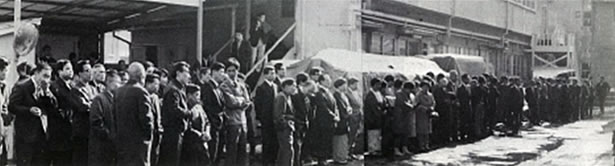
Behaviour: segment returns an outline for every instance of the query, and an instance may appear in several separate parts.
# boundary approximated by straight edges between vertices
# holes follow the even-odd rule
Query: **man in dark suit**
[[[277,133],[277,137],[279,148],[279,152],[277,158],[276,165],[283,165],[290,166],[294,165],[293,162],[302,162],[300,161],[293,161],[294,157],[295,150],[293,145],[295,140],[293,139],[295,130],[295,110],[292,103],[291,96],[295,94],[297,90],[295,82],[292,78],[283,80],[281,85],[282,91],[275,96],[274,103],[274,109],[271,111],[273,115],[275,126]]]
[[[578,84],[578,80],[574,79],[571,80],[571,81],[569,97],[572,108],[571,106],[570,111],[570,116],[569,118],[571,122],[573,122],[580,119],[580,113],[579,108],[580,110],[580,98],[582,89],[580,85]]]
[[[250,29],[250,43],[252,47],[252,58],[256,61],[260,60],[264,56],[266,48],[266,46],[268,42],[268,34],[271,29],[270,25],[266,23],[266,16],[264,13],[260,13],[258,14],[257,14],[255,19]]]
[[[225,65],[221,63],[214,63],[211,67],[210,71],[210,75],[203,78],[203,82],[201,85],[202,100],[204,108],[211,124],[210,134],[212,138],[208,143],[209,153],[211,161],[215,163],[219,161],[218,155],[222,150],[223,146],[221,145],[222,133],[222,129],[224,122],[223,118],[224,100],[221,90],[219,88],[219,84],[223,82],[226,78],[225,69]]]
[[[154,118],[148,92],[143,86],[145,82],[146,73],[144,66],[136,61],[129,65],[127,70],[130,76],[130,79],[127,84],[117,89],[114,96],[115,110],[114,114],[116,123],[115,128],[118,156],[117,165],[136,165],[149,166],[149,155],[154,127]]]
[[[15,124],[15,137],[16,161],[16,165],[20,166],[39,165],[45,165],[49,164],[45,153],[47,125],[46,117],[48,112],[54,111],[57,107],[57,101],[49,88],[52,70],[50,66],[46,64],[40,64],[34,69],[34,78],[19,83],[14,87],[10,96],[10,101],[8,107],[8,111],[16,115]]]
[[[600,115],[603,115],[604,113],[604,106],[605,100],[607,97],[609,93],[611,88],[608,82],[606,82],[604,77],[600,77],[600,81],[596,84],[595,91],[596,89],[596,95],[598,98],[599,105],[600,109]]]
[[[75,82],[74,88],[71,89],[72,98],[71,102],[73,113],[72,121],[73,123],[73,149],[74,147],[73,156],[73,165],[87,165],[88,159],[88,152],[89,122],[89,118],[90,106],[94,97],[98,94],[98,90],[90,84],[93,78],[92,68],[88,60],[83,60],[76,63],[76,72],[78,77],[74,80]]]
[[[277,93],[277,85],[273,82],[276,77],[273,67],[267,66],[263,71],[263,77],[265,78],[262,84],[256,89],[255,98],[255,109],[257,118],[261,123],[262,127],[261,129],[263,145],[263,162],[267,164],[273,164],[277,156],[278,144],[276,140],[277,137],[274,125],[273,115],[274,99]]]
[[[160,86],[160,77],[156,74],[147,74],[145,81],[145,88],[149,94],[149,98],[151,102],[152,110],[154,117],[154,129],[152,142],[152,146],[150,155],[150,162],[152,166],[158,166],[158,160],[160,152],[160,145],[162,137],[163,132],[164,132],[161,120],[161,100],[158,94]]]
[[[105,84],[106,86],[105,90],[95,97],[92,102],[90,116],[90,133],[88,145],[88,164],[91,166],[103,166],[115,164],[116,155],[116,148],[113,142],[113,136],[115,136],[115,129],[111,129],[115,124],[113,111],[114,109],[114,90],[121,86],[121,79],[116,70],[111,70],[105,74],[107,78],[103,79],[106,80]]]
[[[302,157],[302,153],[310,154],[306,151],[310,148],[303,148],[304,137],[306,138],[310,123],[310,119],[313,112],[312,109],[309,97],[313,92],[316,86],[315,82],[309,79],[307,73],[300,73],[296,76],[296,80],[298,87],[298,93],[291,96],[292,104],[295,110],[295,122],[294,143],[293,147],[295,151],[295,155],[293,161],[295,166],[301,166]]]
[[[461,76],[462,84],[457,89],[456,95],[459,103],[459,117],[460,121],[459,126],[461,134],[462,140],[472,140],[472,118],[473,112],[472,110],[470,97],[471,97],[470,79],[466,73]]]
[[[48,130],[49,132],[48,143],[50,164],[57,165],[70,165],[72,161],[72,145],[71,138],[72,126],[70,120],[72,112],[72,107],[70,106],[71,94],[71,80],[73,76],[73,70],[71,62],[65,59],[62,59],[57,61],[55,69],[57,76],[56,80],[51,84],[51,89],[58,102],[58,107],[57,111],[48,112],[49,126]]]
[[[231,46],[231,51],[230,56],[236,58],[240,63],[241,67],[240,72],[242,73],[246,73],[250,70],[253,65],[254,61],[253,57],[251,55],[251,49],[252,49],[249,42],[244,39],[244,35],[240,32],[236,32],[235,35],[235,39]]]
[[[160,152],[159,165],[180,165],[180,160],[183,134],[188,128],[188,123],[190,116],[190,111],[187,104],[187,100],[185,92],[185,85],[190,82],[190,74],[189,65],[183,61],[173,63],[173,69],[170,75],[172,79],[164,91],[163,95],[162,112],[162,124],[164,128],[164,131],[162,139]]]
[[[365,127],[367,131],[368,153],[373,156],[381,150],[380,143],[381,132],[384,122],[384,98],[381,92],[382,86],[382,80],[375,78],[370,81],[371,87],[369,91],[363,101],[364,105],[365,119]]]

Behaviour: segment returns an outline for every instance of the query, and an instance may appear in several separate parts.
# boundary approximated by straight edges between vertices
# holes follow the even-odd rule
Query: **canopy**
[[[429,59],[437,63],[443,70],[447,71],[456,70],[459,74],[479,75],[485,73],[491,73],[490,68],[488,63],[486,63],[483,57],[455,54],[431,54],[424,57],[427,59]]]
[[[533,77],[553,78],[555,78],[559,76],[574,76],[575,69],[566,68],[560,67],[562,68],[544,67],[542,68],[537,68],[533,69]]]

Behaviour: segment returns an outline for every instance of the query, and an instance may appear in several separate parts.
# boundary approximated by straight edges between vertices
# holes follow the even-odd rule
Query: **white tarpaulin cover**
[[[541,68],[537,68],[533,69],[533,77],[553,78],[555,78],[559,75],[563,74],[574,75],[574,69],[564,68],[557,68],[547,67],[543,67]]]
[[[337,75],[337,72],[346,73],[367,73],[371,72],[376,73],[395,73],[403,75],[409,78],[413,78],[418,75],[424,75],[429,72],[433,72],[435,75],[440,73],[447,74],[435,63],[429,60],[413,57],[388,56],[356,52],[339,49],[326,49],[319,52],[314,56],[308,59],[300,61],[289,66],[289,73],[307,71],[314,66],[319,66],[327,70],[333,70],[336,72],[328,74]]]
[[[489,68],[489,64],[485,62],[484,57],[455,54],[431,54],[424,57],[427,59],[429,59],[437,63],[442,69],[446,71],[457,70],[460,74],[479,75],[485,73],[492,73]]]

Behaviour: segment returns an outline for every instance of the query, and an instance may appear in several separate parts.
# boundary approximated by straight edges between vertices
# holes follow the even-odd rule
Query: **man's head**
[[[332,83],[331,77],[327,74],[325,74],[321,75],[318,79],[318,82],[319,84],[324,86],[325,87],[330,88]]]
[[[104,65],[99,63],[97,64],[96,64],[92,67],[93,69],[93,77],[95,81],[100,82],[105,82],[105,74],[106,70]]]
[[[461,79],[464,84],[469,84],[470,82],[470,76],[467,74],[463,74],[461,77]]]
[[[201,97],[200,88],[198,85],[192,84],[187,84],[186,87],[186,92],[189,104],[190,103],[198,103],[201,101]]]
[[[308,94],[312,94],[317,92],[316,83],[312,80],[308,80],[304,82],[300,85],[303,93]]]
[[[449,77],[451,82],[457,82],[458,78],[458,74],[457,71],[453,70],[452,69],[449,73]]]
[[[121,71],[118,71],[118,75],[120,76],[121,80],[121,84],[126,84],[128,82],[129,78],[129,76],[127,72],[123,70],[119,70]]]
[[[182,85],[186,85],[189,83],[190,83],[191,78],[190,71],[190,65],[184,61],[178,61],[180,62],[175,62],[173,65],[172,70],[170,73],[170,78],[175,80],[182,84]]]
[[[274,67],[268,66],[266,66],[263,70],[263,75],[264,79],[269,80],[267,81],[272,81],[276,79],[275,71]]]
[[[440,78],[439,82],[438,80],[438,85],[443,86],[447,86],[448,84],[448,79],[446,78]]]
[[[435,79],[435,76],[433,72],[429,72],[425,74],[431,78],[431,79]]]
[[[137,62],[132,62],[129,66],[127,70],[129,77],[130,80],[141,84],[142,85],[143,85],[145,81],[146,73],[144,66],[141,63]]]
[[[405,82],[403,84],[403,91],[407,93],[410,93],[415,91],[415,84],[413,82],[409,81]]]
[[[239,62],[235,59],[230,57],[228,63],[226,67],[226,72],[229,78],[234,80],[235,79],[236,79],[239,72],[238,71],[240,67],[240,66]]]
[[[428,81],[422,81],[420,84],[421,91],[426,92],[428,92],[429,91],[431,87],[431,83]]]
[[[106,89],[113,90],[123,85],[120,83],[122,83],[121,78],[118,73],[117,70],[113,69],[109,69],[106,73],[105,76],[106,76],[105,81]]]
[[[309,74],[311,80],[318,81],[318,79],[323,73],[323,69],[319,67],[312,67],[314,68],[310,69]]]
[[[265,13],[258,13],[256,17],[257,21],[261,22],[261,23],[266,21],[266,17]]]
[[[159,91],[160,83],[160,77],[156,74],[148,74],[145,79],[145,86],[146,90],[150,93],[155,93]]]
[[[309,80],[308,75],[306,73],[302,72],[298,73],[295,77],[296,83],[300,86],[302,85]]]
[[[281,83],[281,87],[283,92],[288,95],[293,95],[297,93],[297,86],[294,79],[290,78],[286,78],[288,79],[284,79]]]
[[[33,71],[34,71],[33,78],[36,83],[40,86],[44,87],[45,88],[49,86],[50,85],[52,69],[49,65],[45,63],[41,63],[36,66]]]
[[[18,73],[20,77],[29,76],[32,74],[32,70],[34,67],[29,64],[25,62],[23,62],[19,64],[16,68]]]
[[[359,80],[357,78],[351,77],[348,80],[348,87],[349,89],[354,91],[358,90],[359,86]]]
[[[346,91],[347,89],[348,88],[346,79],[342,78],[337,79],[334,83],[334,88],[335,88],[340,91]]]
[[[9,66],[9,61],[6,59],[2,57],[0,57],[0,81],[4,81],[6,79],[8,64]]]
[[[240,42],[244,40],[244,37],[242,32],[235,32],[235,33],[234,37],[235,41]]]
[[[279,78],[283,78],[286,77],[286,67],[282,65],[284,64],[281,63],[277,63],[274,65],[275,71],[276,73]]]
[[[392,75],[387,75],[384,77],[384,81],[388,84],[390,85],[388,86],[394,85],[395,77]]]
[[[211,67],[211,74],[213,79],[218,83],[222,83],[226,78],[227,77],[225,71],[225,65],[219,62],[215,62]]]
[[[211,70],[207,67],[203,67],[200,69],[199,76],[199,81],[202,83],[207,83],[212,79],[211,76]]]
[[[87,60],[82,60],[78,61],[75,67],[75,72],[79,78],[82,83],[84,83],[92,81],[93,77],[92,76],[92,66],[91,66],[89,61]]]
[[[577,85],[578,81],[576,79],[572,79],[572,85]]]
[[[370,85],[372,89],[377,91],[378,90],[382,88],[381,86],[382,86],[383,81],[380,79],[378,78],[374,78],[370,81]]]
[[[600,77],[600,82],[604,82],[605,81],[605,77],[603,76]]]
[[[57,73],[59,78],[65,81],[72,79],[74,72],[73,74],[73,69],[72,65],[70,61],[65,59],[61,59],[57,61],[54,71],[55,70]]]

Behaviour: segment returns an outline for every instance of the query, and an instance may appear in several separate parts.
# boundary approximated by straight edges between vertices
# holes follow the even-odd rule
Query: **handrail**
[[[212,57],[214,61],[217,61],[217,56],[227,47],[234,41],[234,38],[230,38],[225,44],[214,53]]]
[[[269,54],[271,54],[276,47],[281,43],[283,39],[285,39],[296,26],[296,22],[292,24],[285,32],[274,44],[264,55],[251,69],[247,72],[246,77],[247,78],[255,71],[257,67],[263,63],[268,59]]]

